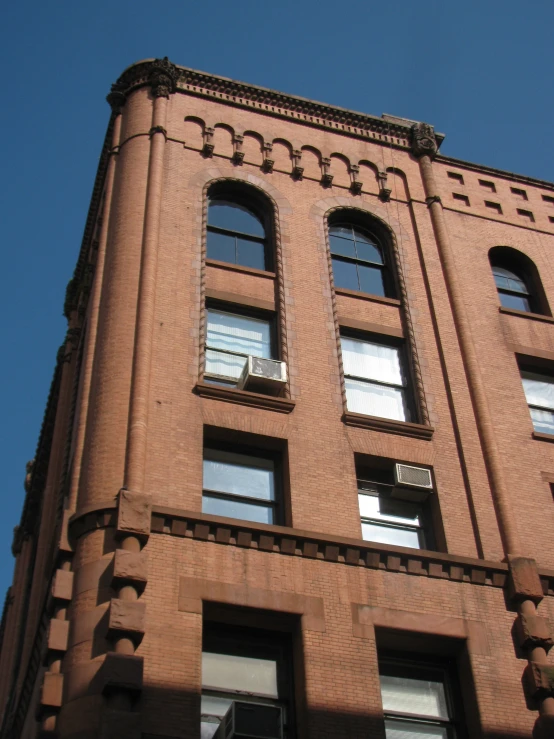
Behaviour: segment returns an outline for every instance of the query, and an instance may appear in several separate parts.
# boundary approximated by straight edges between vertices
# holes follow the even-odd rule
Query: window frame
[[[340,327],[341,352],[342,354],[342,339],[345,338],[396,350],[398,354],[398,360],[404,385],[399,385],[353,375],[346,372],[343,359],[343,374],[345,385],[348,379],[358,382],[401,390],[406,418],[402,419],[393,419],[383,416],[374,416],[349,409],[347,400],[346,407],[347,413],[354,413],[371,418],[378,418],[397,423],[418,423],[418,414],[414,396],[412,372],[406,342],[388,335],[375,334],[358,332],[345,327]]]
[[[371,228],[367,224],[361,223],[355,218],[342,218],[337,217],[327,221],[327,232],[334,280],[336,290],[348,290],[364,295],[371,295],[377,298],[396,298],[396,286],[392,278],[389,249],[387,241],[378,233],[380,229]],[[352,243],[356,244],[354,232],[358,231],[370,238],[375,242],[373,246],[381,253],[382,263],[380,264],[357,257],[352,257],[333,252],[332,228],[349,228],[353,233]],[[334,264],[335,260],[355,265],[357,278],[359,287],[355,290],[336,285]],[[358,267],[359,265],[379,270],[383,287],[383,295],[362,290]]]
[[[238,382],[238,377],[234,380],[229,376],[206,372],[206,355],[208,350],[245,358],[245,363],[249,355],[239,352],[212,347],[208,345],[209,312],[213,311],[266,322],[269,326],[270,338],[270,359],[280,361],[281,353],[278,337],[277,315],[272,312],[240,305],[222,303],[207,299],[205,306],[205,321],[204,358],[201,376],[202,381],[230,388],[236,389]]]
[[[270,525],[285,525],[284,493],[283,454],[279,450],[260,448],[251,445],[229,443],[224,441],[215,441],[208,438],[204,440],[202,460],[204,464],[206,450],[231,454],[248,456],[273,462],[274,501],[249,496],[213,490],[204,487],[204,479],[202,487],[202,504],[206,495],[228,501],[237,501],[259,506],[261,508],[271,509],[273,513],[273,520]],[[253,523],[259,523],[250,519],[232,518],[238,521],[249,521]],[[211,515],[225,515],[215,513]]]
[[[546,406],[542,406],[529,402],[527,396],[523,383],[523,379],[530,379],[554,386],[554,370],[543,366],[532,365],[527,362],[520,362],[519,367],[522,383],[522,387],[526,403],[529,410],[530,419],[533,426],[534,433],[538,434],[542,434],[554,437],[554,431],[551,432],[538,429],[535,425],[535,421],[531,413],[531,409],[550,412],[554,422],[554,405],[550,408]],[[534,375],[534,377],[525,378],[524,375]]]
[[[431,658],[427,655],[412,655],[405,657],[389,652],[379,653],[379,679],[383,674],[392,676],[423,680],[436,679],[436,676],[442,676],[447,710],[449,715],[447,719],[438,717],[383,708],[385,727],[387,719],[426,726],[440,726],[446,730],[447,739],[466,739],[467,735],[463,719],[464,714],[460,686],[455,661],[451,659],[443,660]]]
[[[552,316],[548,300],[543,287],[539,271],[533,260],[524,253],[508,246],[495,246],[490,249],[488,255],[491,272],[502,310],[511,311],[533,315]],[[494,268],[501,268],[513,273],[524,285],[527,292],[524,293],[497,286]],[[505,305],[502,299],[502,295],[512,295],[526,298],[529,305],[529,310],[524,310]]]
[[[430,517],[428,507],[425,502],[421,503],[392,499],[390,494],[394,485],[362,478],[358,476],[357,481],[358,496],[365,495],[378,498],[395,500],[395,502],[402,503],[419,511],[418,516],[421,524],[404,524],[397,522],[387,521],[362,515],[360,510],[360,520],[362,527],[362,540],[379,544],[385,544],[374,539],[364,539],[363,534],[363,524],[367,523],[388,529],[415,532],[418,537],[419,547],[410,547],[404,544],[386,544],[392,546],[399,546],[407,548],[412,548],[417,551],[435,551],[435,545],[433,533],[430,523]]]
[[[491,267],[501,305],[505,308],[514,310],[514,307],[505,303],[502,296],[508,296],[517,297],[526,301],[529,308],[520,308],[516,309],[531,313],[536,311],[532,311],[533,297],[528,286],[526,280],[520,277],[518,273],[507,267],[492,263]],[[501,277],[510,280],[511,278],[504,275],[498,275],[495,273],[495,269],[501,269],[510,273],[518,281],[522,283],[525,289],[519,291],[508,288],[502,287],[499,285],[496,278]]]
[[[291,635],[287,632],[275,631],[208,621],[204,622],[202,638],[202,652],[240,656],[250,656],[263,659],[275,659],[277,666],[277,698],[272,698],[267,695],[226,689],[205,687],[202,679],[201,694],[229,699],[233,696],[240,701],[282,706],[283,715],[284,739],[296,739],[294,672],[294,653]],[[204,716],[214,718],[215,714],[201,714],[201,723]]]
[[[263,244],[264,266],[261,271],[272,273],[275,267],[274,261],[273,208],[269,202],[256,192],[239,184],[226,182],[208,191],[207,200],[206,239],[206,253],[208,261],[213,258],[209,256],[209,232],[235,237],[235,262],[227,262],[220,260],[213,260],[218,262],[248,269],[257,269],[237,262],[238,248],[238,238],[255,243]],[[260,221],[265,233],[264,238],[243,232],[209,224],[210,204],[221,201],[244,208]]]

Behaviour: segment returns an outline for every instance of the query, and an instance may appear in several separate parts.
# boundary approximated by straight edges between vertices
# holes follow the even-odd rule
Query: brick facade
[[[491,247],[511,247],[533,260],[548,302],[554,304],[554,278],[547,249],[554,247],[554,185],[444,157],[437,150],[443,137],[424,124],[394,118],[365,116],[196,72],[156,59],[126,69],[108,97],[112,111],[78,264],[65,301],[70,331],[61,349],[21,520],[14,539],[15,573],[3,613],[0,682],[1,737],[199,737],[203,615],[293,633],[296,737],[385,737],[376,651],[394,648],[405,654],[450,655],[456,662],[468,736],[495,739],[554,737],[554,665],[548,656],[554,625],[554,564],[553,531],[554,436],[534,432],[517,363],[518,356],[548,371],[554,366],[554,318],[501,308],[488,257]],[[279,357],[288,364],[288,384],[281,398],[209,385],[203,377],[207,300],[269,312],[275,317]],[[355,465],[376,458],[433,468],[435,551],[425,551],[361,540]],[[202,513],[203,437],[279,449],[284,465],[284,525],[270,526]],[[347,411],[340,329],[405,344],[416,416],[409,423],[386,421]],[[268,272],[217,262],[206,257],[207,190],[218,182],[236,182],[266,199],[272,220],[273,266]],[[383,298],[334,287],[327,220],[339,211],[369,220],[388,234],[397,297]]]

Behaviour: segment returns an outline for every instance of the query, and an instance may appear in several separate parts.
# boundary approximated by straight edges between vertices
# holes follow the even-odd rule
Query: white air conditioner
[[[394,472],[395,484],[392,491],[391,497],[416,502],[421,502],[425,500],[433,490],[433,485],[431,469],[397,463],[394,466]]]
[[[233,701],[212,739],[283,739],[283,729],[282,710],[280,706],[242,701]]]
[[[279,361],[258,357],[248,356],[248,357],[237,385],[238,389],[254,392],[272,395],[278,395],[285,386],[287,379],[287,370],[286,363]]]

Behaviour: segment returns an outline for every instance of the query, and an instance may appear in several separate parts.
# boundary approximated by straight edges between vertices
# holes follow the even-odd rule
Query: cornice
[[[176,92],[215,100],[224,104],[255,110],[265,115],[291,119],[300,123],[333,130],[346,135],[379,138],[384,144],[411,148],[415,121],[389,116],[379,117],[288,94],[177,65],[172,65],[176,72]],[[123,92],[127,97],[132,91],[151,84],[152,67],[160,64],[160,60],[148,59],[137,62],[126,69],[112,87],[112,91]],[[444,139],[444,134],[432,131],[438,148]]]

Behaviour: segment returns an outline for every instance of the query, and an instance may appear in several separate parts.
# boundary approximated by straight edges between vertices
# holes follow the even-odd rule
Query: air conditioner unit
[[[394,473],[395,483],[390,497],[416,502],[421,502],[425,500],[433,490],[433,483],[430,469],[397,463],[394,466]]]
[[[279,361],[258,357],[248,356],[248,357],[237,385],[238,389],[261,393],[265,394],[276,395],[284,388],[287,380],[287,372],[286,363]]]
[[[242,701],[233,701],[214,736],[213,739],[283,739],[283,729],[282,710],[280,706]]]

